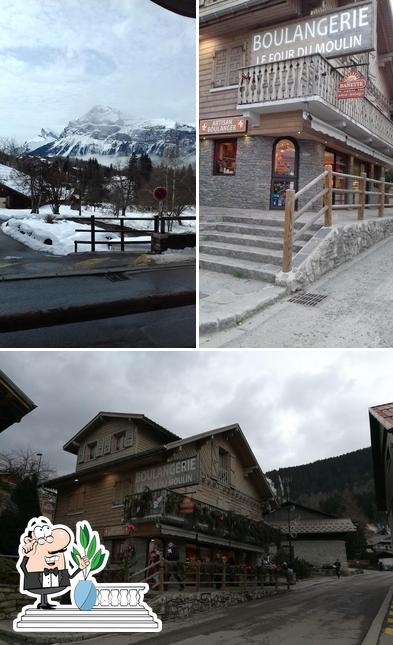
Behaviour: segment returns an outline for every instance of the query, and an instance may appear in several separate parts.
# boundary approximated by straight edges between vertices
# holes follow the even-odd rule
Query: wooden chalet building
[[[288,549],[288,560],[292,557],[298,557],[318,567],[326,565],[332,565],[338,558],[343,566],[347,566],[346,537],[357,530],[350,518],[339,518],[293,502],[289,501],[282,504],[280,508],[275,510],[264,518],[267,523],[282,532],[284,536],[281,547]],[[291,557],[289,552],[291,548]]]
[[[266,552],[266,532],[272,531],[262,522],[262,515],[276,506],[272,491],[239,425],[235,424],[182,439],[143,415],[100,412],[64,445],[64,449],[76,456],[76,467],[74,472],[51,481],[47,485],[58,491],[55,520],[73,528],[78,520],[86,519],[98,531],[110,551],[112,564],[120,563],[127,534],[127,522],[135,526],[133,541],[136,551],[138,569],[146,566],[150,549],[154,546],[163,552],[169,540],[178,546],[181,559],[211,561],[218,550],[236,563],[255,562],[259,555]]]
[[[369,416],[372,452],[373,464],[377,509],[386,513],[392,537],[393,535],[393,403],[374,406],[369,409]]]
[[[36,406],[31,400],[4,372],[0,370],[0,433],[7,429],[10,426],[21,421],[23,417],[36,408]]]
[[[0,208],[20,209],[31,208],[31,201],[30,194],[24,180],[25,175],[9,166],[0,163]]]
[[[370,178],[379,179],[393,164],[393,133],[392,110],[393,84],[393,23],[391,1],[319,0],[200,0],[200,206],[262,209],[284,209],[286,189],[300,189],[323,172],[324,166],[331,165],[334,171],[352,176],[352,178],[334,177],[335,188],[358,189],[362,171]],[[357,195],[335,192],[335,205],[352,204]],[[299,208],[310,198],[299,197]],[[367,203],[374,198],[367,194]]]

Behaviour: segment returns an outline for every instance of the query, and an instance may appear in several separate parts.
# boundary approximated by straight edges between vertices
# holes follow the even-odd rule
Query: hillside
[[[363,524],[373,523],[384,520],[383,514],[377,512],[375,500],[371,448],[365,448],[353,452],[303,465],[275,470],[265,473],[273,483],[278,495],[284,498],[288,497],[286,481],[289,481],[289,496],[292,500],[310,507],[314,507],[328,513],[341,516],[348,515],[354,520]]]

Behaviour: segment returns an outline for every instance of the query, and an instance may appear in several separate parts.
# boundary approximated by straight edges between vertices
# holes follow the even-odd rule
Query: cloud
[[[62,446],[100,410],[143,413],[182,437],[237,422],[241,425],[263,470],[305,463],[355,450],[369,445],[368,406],[391,401],[391,351],[366,351],[282,350],[278,351],[232,352],[0,352],[0,366],[34,401],[39,408],[0,435],[1,450],[9,450],[28,444],[37,452],[43,452],[61,473],[73,471],[75,458],[62,450]]]

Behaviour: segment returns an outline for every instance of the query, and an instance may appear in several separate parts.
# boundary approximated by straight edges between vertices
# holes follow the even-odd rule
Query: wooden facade
[[[23,193],[13,189],[6,185],[0,182],[0,208],[21,209],[31,208],[31,200],[28,196]]]
[[[141,415],[119,415],[107,413],[100,413],[65,445],[65,449],[76,455],[77,461],[75,472],[52,481],[49,485],[58,490],[55,520],[74,528],[78,520],[86,519],[108,542],[109,548],[113,551],[112,541],[124,539],[126,528],[124,520],[124,502],[126,497],[139,494],[143,490],[149,489],[153,491],[161,487],[157,480],[143,479],[151,470],[185,465],[194,459],[198,465],[197,474],[190,485],[174,484],[170,479],[168,488],[181,495],[223,511],[235,513],[257,522],[262,521],[262,514],[275,505],[274,496],[239,426],[235,425],[191,437],[183,440]],[[147,517],[139,519],[135,539],[142,541],[140,559],[144,567],[149,540],[164,535],[159,521],[152,522]],[[175,541],[182,543],[193,541],[189,531],[185,531],[183,538],[177,526]],[[203,534],[196,538],[203,544]],[[255,547],[254,552],[262,550]]]

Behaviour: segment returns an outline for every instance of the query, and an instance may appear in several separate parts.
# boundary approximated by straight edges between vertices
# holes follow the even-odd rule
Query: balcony
[[[310,56],[247,67],[241,70],[238,91],[238,102],[237,109],[243,112],[248,108],[250,117],[256,114],[302,110],[306,112],[311,125],[314,118],[336,129],[342,140],[351,136],[363,144],[390,156],[393,148],[393,123],[388,116],[390,107],[388,101],[369,80],[365,98],[341,100],[337,98],[338,83],[344,77],[320,54]]]
[[[164,522],[176,526],[180,526],[185,529],[236,540],[252,544],[263,545],[273,542],[280,542],[280,533],[269,526],[261,520],[256,521],[234,512],[221,509],[167,489],[153,490],[148,490],[141,493],[127,496],[124,502],[124,522],[130,522],[136,524],[142,521]]]

